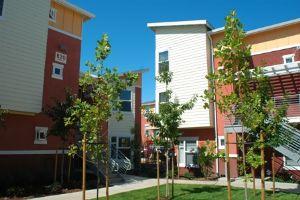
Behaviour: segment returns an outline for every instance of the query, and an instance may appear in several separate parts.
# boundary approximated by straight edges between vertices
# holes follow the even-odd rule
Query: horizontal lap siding
[[[25,1],[13,0],[5,1],[4,2],[4,15],[2,20],[0,20],[0,100],[0,104],[5,108],[12,110],[24,112],[36,112],[34,113],[41,112],[44,77],[45,56],[48,26],[48,16],[50,5],[49,1],[43,1],[29,0]]]
[[[173,79],[169,87],[173,90],[173,97],[177,98],[180,103],[185,103],[195,95],[202,95],[204,90],[208,88],[208,82],[205,77],[207,74],[208,63],[207,62],[207,45],[206,26],[186,26],[184,27],[179,27],[159,28],[156,32],[156,77],[158,74],[158,53],[167,50],[169,51],[169,68],[173,73]],[[183,116],[184,122],[180,127],[200,127],[211,126],[210,121],[209,110],[204,110],[202,101],[198,100],[193,109],[184,113]],[[156,102],[158,105],[159,93],[165,91],[165,87],[163,84],[156,82]]]

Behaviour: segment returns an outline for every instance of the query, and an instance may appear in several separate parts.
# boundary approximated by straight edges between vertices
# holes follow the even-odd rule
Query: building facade
[[[203,95],[203,91],[208,88],[208,83],[205,77],[208,73],[218,69],[219,60],[214,57],[214,50],[218,41],[222,39],[224,32],[224,28],[215,29],[205,20],[150,23],[147,26],[155,32],[155,76],[159,75],[161,63],[167,63],[167,69],[175,74],[170,87],[173,91],[173,93],[180,103],[184,103],[191,98],[193,94]],[[284,94],[288,94],[288,101],[289,105],[287,115],[290,124],[286,126],[293,135],[294,138],[300,138],[300,130],[291,128],[290,125],[299,127],[300,103],[299,105],[300,71],[299,59],[300,45],[300,19],[294,20],[257,29],[253,30],[247,32],[246,42],[252,46],[251,53],[252,67],[259,67],[263,66],[265,74],[270,77],[275,104],[281,102]],[[228,134],[230,165],[231,177],[238,177],[238,161],[241,155],[239,150],[236,144],[237,140],[238,128],[243,128],[238,124],[230,123],[212,104],[209,109],[205,109],[199,100],[193,109],[187,112],[183,116],[184,122],[180,127],[182,134],[177,150],[177,159],[180,170],[180,175],[182,175],[190,164],[195,164],[195,157],[198,148],[207,140],[215,141],[217,147],[216,151],[225,151],[225,134]],[[291,171],[295,171],[299,170],[299,155],[296,150],[289,147],[280,147],[276,149],[277,162],[276,167],[277,171],[284,169]],[[164,86],[156,81],[155,103],[156,111],[159,111],[159,103],[164,102]],[[220,159],[216,161],[213,171],[220,176],[225,175],[226,168],[223,161]],[[272,150],[266,152],[267,160],[270,161]],[[292,145],[300,146],[296,139]],[[231,91],[230,87],[225,90]]]
[[[210,24],[204,20],[199,20],[195,21],[168,22],[156,23],[149,23],[148,27],[152,29],[155,33],[155,75],[158,76],[165,63],[167,64],[167,69],[173,73],[173,79],[169,86],[172,91],[172,97],[177,99],[180,103],[184,103],[190,100],[195,95],[202,95],[204,90],[208,89],[208,82],[205,77],[209,73],[211,64],[210,51],[211,53],[211,43],[207,34],[212,28]],[[214,118],[212,105],[210,109],[203,109],[203,101],[197,101],[192,110],[186,111],[183,115],[184,122],[179,127],[182,135],[179,139],[180,143],[177,149],[177,161],[179,168],[179,174],[182,175],[187,171],[187,166],[193,166],[197,164],[196,158],[197,150],[207,140],[214,140]],[[156,80],[155,99],[155,103],[156,112],[159,112],[159,103],[165,102],[165,86]]]
[[[19,182],[28,178],[33,182],[39,180],[53,180],[53,170],[56,151],[62,147],[59,137],[47,136],[48,131],[51,127],[52,123],[51,119],[42,112],[50,108],[56,101],[65,100],[65,89],[69,90],[74,94],[78,94],[79,84],[80,57],[82,34],[82,27],[84,22],[94,17],[94,15],[64,0],[35,1],[1,0],[0,33],[0,95],[0,106],[7,110],[4,127],[0,127],[0,146],[1,178],[15,179]]]

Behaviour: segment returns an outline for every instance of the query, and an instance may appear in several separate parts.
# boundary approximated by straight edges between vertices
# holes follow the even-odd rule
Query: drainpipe
[[[218,141],[218,137],[217,120],[217,111],[216,104],[215,101],[213,106],[214,112],[214,122],[215,136],[216,148],[216,152],[218,152],[218,148],[219,146]],[[214,73],[214,55],[212,39],[210,34],[208,32],[208,38],[210,42],[211,58],[210,56],[211,62],[211,72]],[[219,175],[219,158],[217,158],[216,161],[216,174]],[[216,95],[215,93],[215,97],[216,99]]]

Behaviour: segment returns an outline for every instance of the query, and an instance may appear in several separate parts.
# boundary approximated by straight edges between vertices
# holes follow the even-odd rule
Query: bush
[[[192,173],[187,172],[184,174],[184,178],[191,180],[194,178],[194,175],[190,174]]]
[[[25,189],[22,187],[16,186],[14,186],[7,189],[7,195],[10,197],[20,197],[24,196],[25,192]]]
[[[50,185],[45,187],[47,193],[51,194],[55,194],[63,192],[62,191],[62,187],[60,183],[56,182],[54,182],[54,183]]]

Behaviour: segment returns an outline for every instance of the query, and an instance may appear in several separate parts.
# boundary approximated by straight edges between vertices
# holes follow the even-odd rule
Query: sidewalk
[[[111,195],[124,192],[156,186],[158,180],[151,178],[140,177],[134,176],[126,176],[126,183],[121,184],[112,186],[109,189]],[[215,181],[209,181],[187,180],[175,180],[175,184],[190,184],[209,185],[227,186],[226,178],[221,178]],[[45,197],[34,198],[36,199],[47,200],[77,200],[82,198],[82,192],[75,192],[71,193],[49,196]],[[276,191],[300,193],[300,185],[292,183],[276,183]],[[244,181],[241,179],[237,179],[231,182],[232,187],[244,188]],[[96,197],[96,190],[95,189],[91,190],[86,190],[86,199],[92,199]],[[272,182],[266,181],[266,190],[272,190]],[[105,188],[101,188],[99,191],[100,197],[105,196]],[[256,179],[256,189],[260,189],[260,179]],[[248,189],[252,189],[253,182],[248,182]],[[160,179],[160,184],[165,184],[165,179]]]

